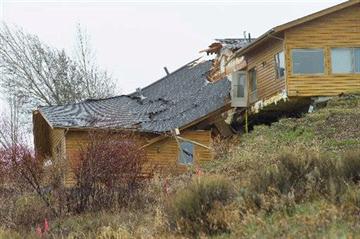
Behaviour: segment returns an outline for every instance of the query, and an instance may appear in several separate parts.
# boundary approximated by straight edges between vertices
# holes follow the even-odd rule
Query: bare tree
[[[96,62],[96,54],[93,47],[91,45],[90,36],[84,28],[80,28],[82,27],[78,23],[76,31],[75,58],[74,59],[77,64],[79,73],[83,78],[85,86],[86,94],[90,98],[94,98],[107,96],[112,94],[113,87],[114,85],[108,83],[112,83],[111,78],[106,71],[100,69]]]
[[[3,24],[0,28],[0,73],[1,71],[0,82],[2,87],[7,95],[19,98],[28,106],[32,108],[38,105],[59,105],[71,102],[76,102],[91,98],[101,98],[113,95],[114,83],[105,71],[99,69],[95,62],[94,54],[91,59],[91,49],[87,37],[78,30],[79,53],[75,60],[69,57],[64,50],[59,50],[51,48],[40,41],[37,36],[26,33],[18,28],[10,29],[7,25]]]
[[[24,140],[24,136],[22,134],[21,136],[22,130],[19,128],[23,128],[21,126],[22,117],[19,114],[19,109],[23,103],[22,103],[20,99],[15,97],[10,97],[7,99],[8,107],[9,105],[7,112],[3,112],[0,116],[0,148],[8,149],[9,148],[19,143]]]

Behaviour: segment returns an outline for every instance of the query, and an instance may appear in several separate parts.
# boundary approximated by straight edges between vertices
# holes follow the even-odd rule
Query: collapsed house
[[[69,166],[69,172],[66,176],[66,184],[72,184],[71,169],[76,161],[81,142],[86,142],[89,130],[109,129],[115,131],[131,130],[142,137],[143,145],[151,162],[158,165],[163,169],[172,168],[182,172],[189,165],[205,162],[213,158],[210,146],[215,135],[229,136],[235,131],[247,131],[249,123],[273,121],[282,116],[305,112],[315,103],[336,95],[349,92],[360,91],[360,0],[351,0],[338,5],[282,25],[275,27],[255,40],[249,36],[239,39],[219,39],[202,52],[216,55],[215,60],[202,62],[194,61],[150,85],[131,94],[100,100],[93,100],[61,106],[41,107],[33,113],[35,147],[37,154],[45,158],[65,160]]]
[[[185,171],[188,165],[199,164],[212,159],[213,155],[210,149],[213,137],[219,134],[231,134],[229,127],[225,122],[226,115],[222,114],[230,109],[230,81],[226,78],[215,83],[209,82],[207,78],[212,62],[208,61],[201,62],[193,61],[152,84],[129,95],[123,95],[106,99],[94,100],[89,100],[79,103],[57,106],[40,107],[33,112],[34,142],[37,154],[41,157],[53,160],[64,160],[68,166],[68,172],[65,176],[65,185],[71,185],[75,182],[71,170],[76,164],[81,146],[88,141],[89,132],[103,129],[107,129],[115,132],[132,131],[139,135],[150,162],[156,164],[160,170],[174,169],[179,172]]]

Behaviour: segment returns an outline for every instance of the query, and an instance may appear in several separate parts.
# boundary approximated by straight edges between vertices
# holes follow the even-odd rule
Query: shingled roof
[[[90,100],[78,103],[61,106],[56,106],[40,107],[39,110],[51,125],[56,128],[103,128],[126,129],[135,129],[140,131],[160,133],[183,127],[209,114],[222,108],[229,102],[230,86],[230,81],[226,79],[211,84],[207,79],[207,75],[211,67],[211,61],[200,62],[193,61],[172,73],[135,93],[99,100]]]

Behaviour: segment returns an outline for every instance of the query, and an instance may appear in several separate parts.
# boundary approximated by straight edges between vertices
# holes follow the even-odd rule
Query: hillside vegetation
[[[49,231],[46,236],[50,238],[356,238],[360,233],[360,129],[360,95],[347,95],[330,100],[325,107],[299,118],[287,118],[268,126],[256,126],[251,133],[221,143],[214,146],[218,155],[217,160],[208,164],[201,170],[191,168],[192,173],[172,178],[164,179],[156,176],[127,208],[62,217],[49,219]],[[19,222],[15,220],[0,229],[0,238],[37,238],[34,222],[23,223],[18,227]],[[23,217],[31,217],[42,207],[38,202],[30,203],[28,198],[24,203],[19,200],[17,213]]]

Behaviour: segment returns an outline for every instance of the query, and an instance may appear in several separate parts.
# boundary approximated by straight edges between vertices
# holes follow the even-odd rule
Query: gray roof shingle
[[[68,128],[105,128],[128,129],[136,129],[140,131],[153,132],[159,133],[169,131],[175,128],[180,128],[221,108],[229,102],[230,86],[230,81],[226,79],[211,84],[206,78],[211,66],[211,61],[207,61],[199,63],[193,61],[161,79],[144,88],[140,92],[99,100],[90,100],[78,103],[61,106],[54,106],[40,107],[39,109],[53,127]]]

